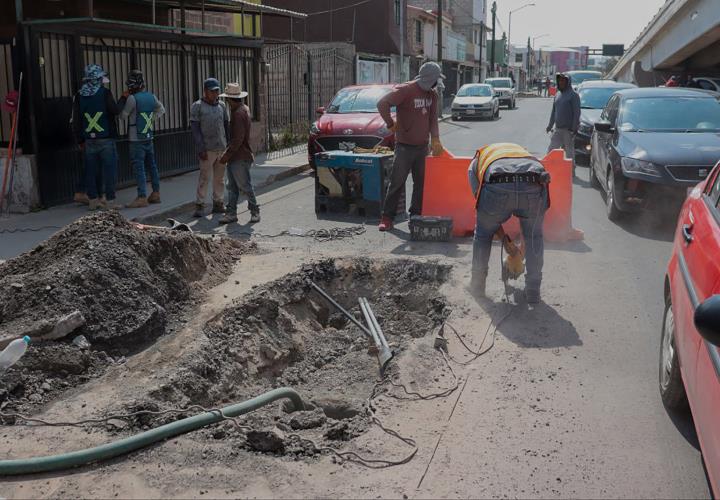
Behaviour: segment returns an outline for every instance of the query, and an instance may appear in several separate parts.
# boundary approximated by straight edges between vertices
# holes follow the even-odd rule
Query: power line
[[[308,13],[307,14],[308,17],[318,15],[332,13],[366,4],[376,0],[364,0],[354,4],[327,10]]]

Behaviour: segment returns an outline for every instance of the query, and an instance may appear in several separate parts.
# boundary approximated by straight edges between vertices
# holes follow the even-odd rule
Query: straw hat
[[[240,85],[237,83],[228,83],[225,88],[225,91],[219,97],[225,98],[236,99],[240,99],[244,98],[248,96],[248,92],[242,91]]]

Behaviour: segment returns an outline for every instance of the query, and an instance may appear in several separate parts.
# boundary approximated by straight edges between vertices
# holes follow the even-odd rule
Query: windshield
[[[602,80],[602,74],[599,72],[571,72],[567,74],[571,77],[573,87],[574,86],[577,86],[586,81]]]
[[[377,103],[379,99],[389,92],[390,88],[371,88],[355,89],[351,88],[339,91],[326,111],[328,113],[335,113],[339,114],[352,113],[377,113]]]
[[[588,88],[586,89],[581,89],[579,93],[582,108],[587,109],[603,109],[613,94],[620,89],[616,88]]]
[[[487,85],[474,85],[472,86],[465,86],[461,87],[457,94],[458,97],[485,97],[493,95],[492,88]]]
[[[498,78],[496,79],[488,79],[484,82],[496,88],[513,88],[512,80],[508,78]]]
[[[627,99],[621,107],[619,123],[620,130],[627,132],[720,132],[720,103],[717,98],[707,97],[654,97],[652,98],[637,98]]]

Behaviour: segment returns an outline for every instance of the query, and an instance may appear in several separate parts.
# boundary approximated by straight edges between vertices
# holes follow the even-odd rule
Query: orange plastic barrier
[[[549,96],[554,97],[557,93],[557,87],[553,85],[548,90],[548,92]]]
[[[476,215],[474,198],[470,188],[467,171],[472,158],[464,157],[455,157],[447,152],[441,157],[427,157],[424,187],[422,214],[433,216],[448,216],[453,218],[453,236],[468,236],[474,233]],[[546,213],[543,227],[545,240],[552,242],[563,242],[583,239],[583,232],[572,228],[571,214],[572,204],[572,162],[564,157],[563,150],[553,150],[541,161],[551,176],[550,190],[551,206]],[[504,225],[506,232],[513,238],[520,233],[519,223],[514,217]]]

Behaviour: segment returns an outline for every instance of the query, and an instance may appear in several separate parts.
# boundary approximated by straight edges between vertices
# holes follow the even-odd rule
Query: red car
[[[693,416],[711,486],[716,498],[720,497],[720,349],[720,235],[720,162],[705,181],[693,188],[684,204],[679,217],[672,257],[669,263],[665,283],[665,296],[666,306],[662,332],[659,381],[662,399],[666,407],[676,409],[690,408]]]
[[[395,139],[393,133],[387,129],[384,121],[380,116],[377,110],[377,103],[379,99],[393,89],[394,85],[372,85],[352,86],[341,89],[326,108],[318,108],[318,120],[311,125],[308,143],[308,153],[310,166],[314,169],[314,155],[319,152],[334,150],[349,150],[355,147],[370,148],[377,146],[386,146],[394,148]]]

